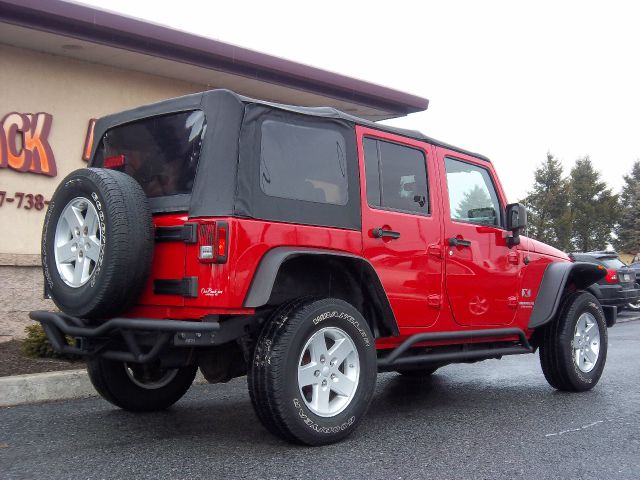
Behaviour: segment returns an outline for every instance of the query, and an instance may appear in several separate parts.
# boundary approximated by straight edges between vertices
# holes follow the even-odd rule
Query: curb
[[[67,370],[61,371],[0,377],[0,407],[7,407],[40,402],[94,397],[98,395],[90,381],[86,370]],[[199,370],[193,384],[207,383]]]

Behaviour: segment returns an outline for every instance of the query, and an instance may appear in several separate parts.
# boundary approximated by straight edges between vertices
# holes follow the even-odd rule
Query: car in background
[[[640,260],[630,264],[629,268],[635,272],[636,276],[636,287],[640,289]],[[635,303],[630,303],[626,305],[625,309],[636,311],[640,311],[640,301],[636,301]]]
[[[603,266],[607,269],[607,275],[587,289],[599,300],[602,305],[615,306],[620,310],[627,308],[633,310],[640,310],[640,288],[637,282],[640,277],[640,262],[636,262],[637,268],[633,268],[622,262],[615,251],[597,251],[593,252],[578,252],[568,254],[573,262],[588,262]]]

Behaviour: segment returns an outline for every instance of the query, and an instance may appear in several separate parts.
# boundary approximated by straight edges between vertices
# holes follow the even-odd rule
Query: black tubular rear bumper
[[[221,323],[217,321],[194,321],[128,318],[113,318],[93,327],[81,319],[57,312],[35,311],[30,313],[31,318],[41,323],[53,348],[58,352],[92,357],[97,356],[126,362],[145,363],[155,360],[162,352],[171,347],[203,347],[219,345],[245,335],[253,322],[253,317],[240,317]],[[77,340],[74,346],[69,345],[66,339],[69,335]]]

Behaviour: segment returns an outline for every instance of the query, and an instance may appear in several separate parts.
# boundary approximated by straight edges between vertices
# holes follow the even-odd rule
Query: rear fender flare
[[[539,327],[551,321],[555,316],[560,306],[565,289],[568,284],[573,284],[578,289],[585,290],[606,275],[606,270],[594,264],[582,262],[571,263],[567,262],[556,262],[548,265],[544,273],[528,326],[531,329]]]
[[[375,295],[381,307],[380,320],[387,331],[396,336],[400,334],[395,317],[388,298],[380,280],[373,266],[364,258],[347,253],[313,248],[289,247],[276,247],[266,253],[261,260],[251,283],[243,304],[246,308],[257,308],[267,304],[271,296],[279,270],[284,263],[293,258],[306,255],[336,257],[349,260],[359,265],[363,273],[373,284]]]

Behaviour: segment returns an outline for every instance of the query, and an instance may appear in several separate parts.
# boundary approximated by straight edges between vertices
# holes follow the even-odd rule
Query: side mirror
[[[507,204],[506,211],[506,229],[512,232],[512,235],[507,240],[509,248],[520,243],[520,239],[519,234],[521,229],[525,228],[527,224],[527,215],[526,208],[521,203]]]

